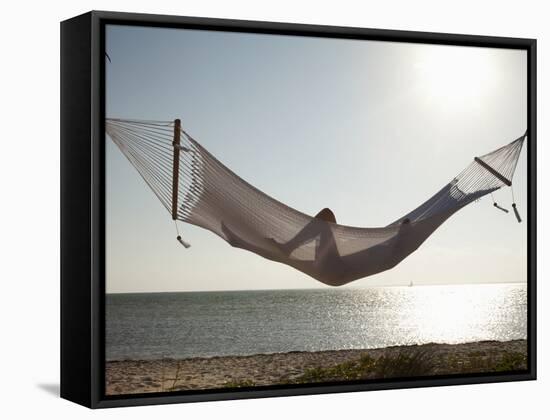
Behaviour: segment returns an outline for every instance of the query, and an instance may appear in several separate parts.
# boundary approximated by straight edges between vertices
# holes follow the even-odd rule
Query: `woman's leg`
[[[285,243],[277,243],[279,247],[286,255],[290,255],[292,251],[305,243],[315,239],[320,236],[320,246],[323,246],[326,240],[330,238],[334,241],[330,227],[327,222],[336,223],[336,219],[331,209],[325,208],[318,213],[314,218],[291,239]]]

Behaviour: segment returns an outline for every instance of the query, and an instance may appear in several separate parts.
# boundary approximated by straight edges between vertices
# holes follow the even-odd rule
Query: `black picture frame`
[[[512,38],[295,24],[93,11],[61,22],[61,397],[91,408],[96,408],[282,396],[468,384],[529,380],[536,379],[536,149],[537,144],[536,109],[536,40]],[[105,24],[139,25],[143,26],[202,29],[206,30],[320,37],[519,49],[527,51],[528,91],[527,105],[529,144],[527,151],[528,171],[528,279],[527,290],[528,312],[528,369],[524,372],[500,374],[496,373],[416,378],[405,380],[377,380],[373,382],[354,382],[250,388],[113,396],[105,396],[105,258],[104,254],[105,232],[105,152],[104,148]]]

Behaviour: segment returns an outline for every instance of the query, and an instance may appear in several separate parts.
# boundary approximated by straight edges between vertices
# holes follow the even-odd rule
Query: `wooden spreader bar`
[[[477,157],[475,157],[475,161],[479,164],[485,169],[501,181],[508,186],[512,186],[512,182],[505,177],[497,171],[484,162],[484,161]]]
[[[180,145],[181,123],[180,119],[175,119],[174,121],[173,150],[173,172],[172,195],[172,219],[177,220],[178,202],[179,173],[180,155]]]

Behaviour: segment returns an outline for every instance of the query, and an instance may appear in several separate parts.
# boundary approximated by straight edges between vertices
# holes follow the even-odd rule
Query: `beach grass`
[[[527,340],[514,340],[505,342],[489,341],[459,344],[430,344],[392,347],[379,349],[347,350],[261,354],[246,356],[229,356],[182,359],[138,360],[111,361],[106,364],[106,387],[108,395],[154,392],[164,392],[209,389],[239,389],[259,386],[340,382],[345,381],[419,377],[478,373],[523,371],[527,369]]]
[[[435,362],[428,351],[422,350],[415,351],[402,351],[375,359],[367,354],[354,361],[350,361],[326,368],[322,367],[309,369],[302,375],[288,383],[307,383],[371,379],[422,377],[435,375],[444,373],[449,374],[459,374],[489,372],[508,372],[525,370],[527,366],[527,358],[525,353],[517,352],[506,352],[501,355],[495,354],[488,355],[482,352],[474,352],[461,360],[455,356]],[[440,364],[449,363],[446,372],[442,370]]]
[[[432,374],[432,365],[427,351],[420,351],[403,351],[396,354],[374,358],[368,354],[363,355],[359,359],[342,363],[331,367],[325,368],[321,367],[317,368],[309,369],[301,376],[289,382],[294,383],[308,383],[352,380],[414,377],[426,376]]]

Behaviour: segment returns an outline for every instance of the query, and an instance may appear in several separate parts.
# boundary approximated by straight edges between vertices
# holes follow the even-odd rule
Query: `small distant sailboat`
[[[412,287],[413,286],[413,282],[412,279],[409,283],[408,287]]]

